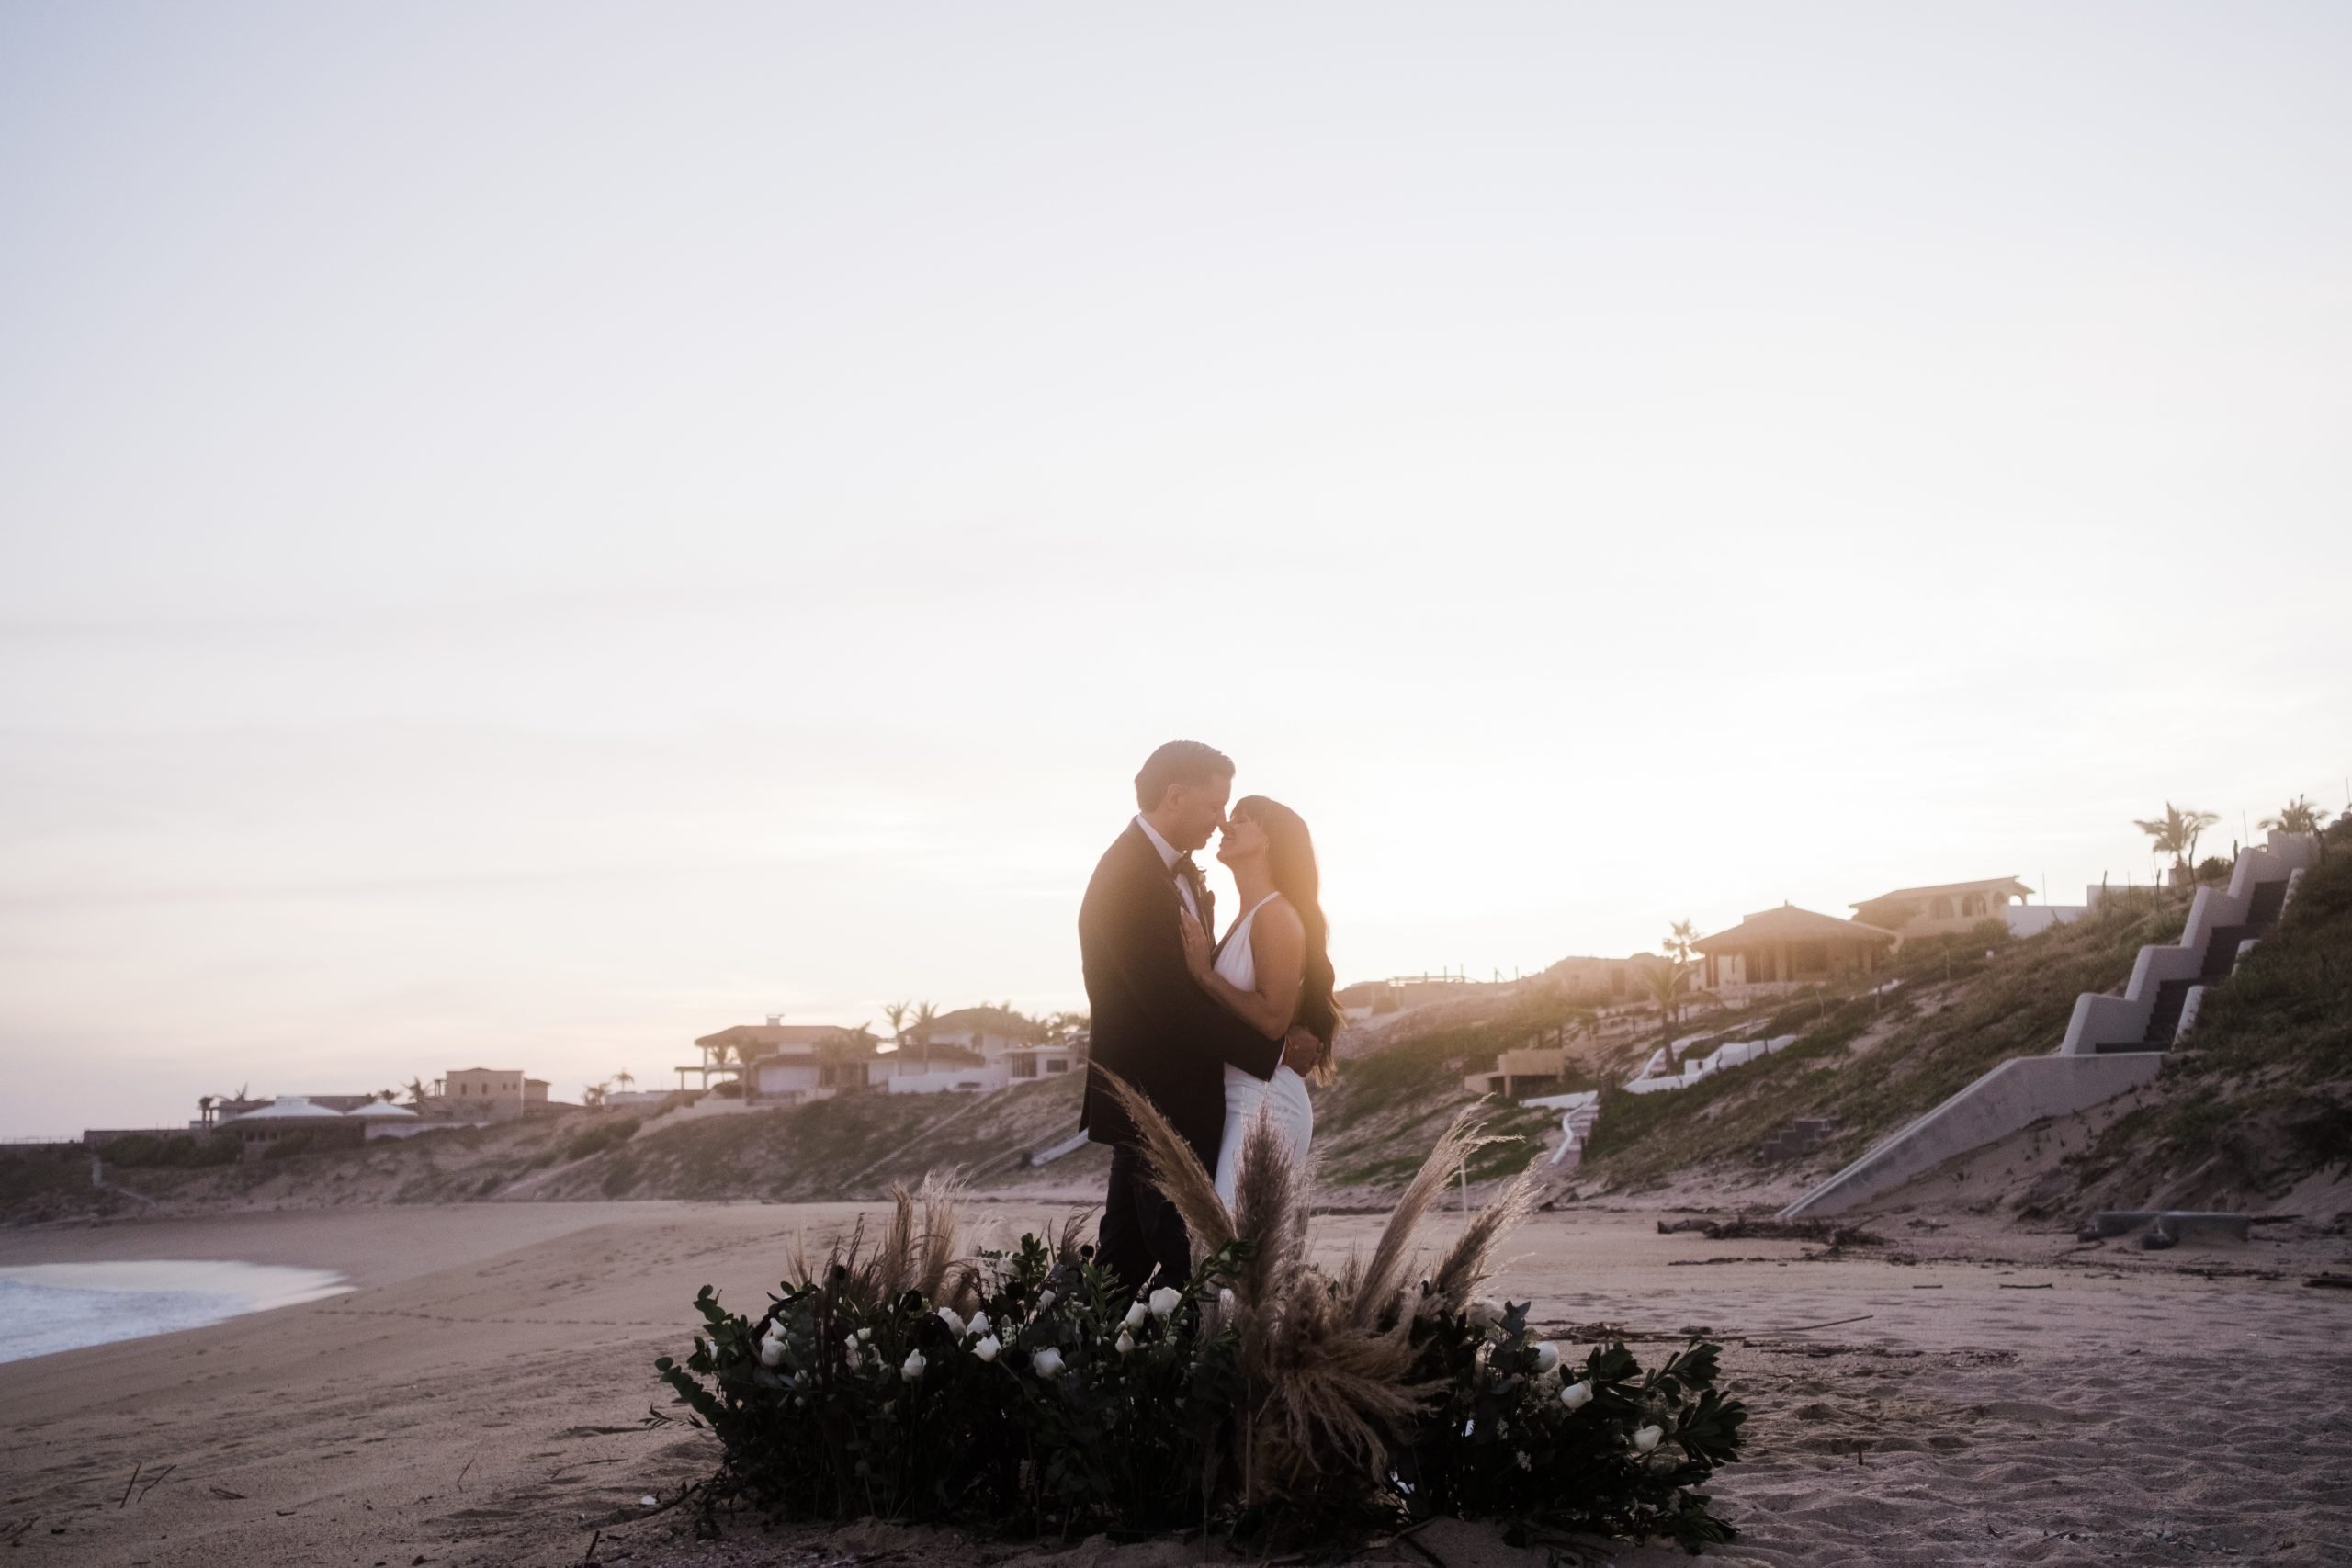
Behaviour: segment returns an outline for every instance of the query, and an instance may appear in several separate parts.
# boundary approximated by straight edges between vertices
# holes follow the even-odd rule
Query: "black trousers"
[[[1158,1269],[1156,1283],[1182,1286],[1190,1279],[1190,1235],[1174,1208],[1148,1178],[1145,1160],[1133,1147],[1115,1147],[1098,1238],[1098,1258],[1104,1267],[1114,1270],[1129,1292],[1140,1292]]]

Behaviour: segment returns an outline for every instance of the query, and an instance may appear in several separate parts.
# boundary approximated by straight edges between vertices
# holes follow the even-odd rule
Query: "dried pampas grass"
[[[842,1293],[865,1310],[872,1311],[912,1289],[937,1303],[960,1307],[978,1298],[979,1280],[976,1266],[958,1256],[965,1186],[958,1179],[933,1175],[913,1190],[895,1184],[890,1192],[891,1211],[878,1245],[868,1252],[865,1218],[861,1211],[847,1235],[833,1237],[820,1268],[812,1268],[804,1240],[796,1239],[787,1257],[788,1276],[797,1284],[812,1283],[837,1268],[842,1271]]]
[[[1229,1245],[1236,1235],[1232,1219],[1216,1190],[1215,1180],[1192,1147],[1148,1100],[1123,1078],[1097,1065],[1094,1072],[1138,1133],[1138,1151],[1144,1158],[1150,1179],[1174,1207],[1190,1235],[1195,1261]]]
[[[1533,1204],[1534,1177],[1525,1173],[1476,1216],[1446,1255],[1420,1302],[1408,1301],[1406,1275],[1415,1235],[1450,1179],[1472,1152],[1485,1145],[1474,1110],[1455,1117],[1397,1201],[1368,1264],[1351,1260],[1336,1278],[1309,1260],[1310,1172],[1265,1118],[1246,1132],[1229,1213],[1191,1147],[1143,1096],[1114,1078],[1111,1090],[1136,1127],[1153,1179],[1183,1218],[1200,1257],[1240,1237],[1252,1245],[1233,1284],[1238,1310],[1228,1321],[1240,1334],[1239,1369],[1245,1383],[1234,1447],[1242,1471],[1245,1498],[1253,1503],[1312,1495],[1330,1483],[1378,1483],[1398,1441],[1436,1388],[1413,1382],[1415,1308],[1462,1310],[1491,1272],[1497,1247]]]

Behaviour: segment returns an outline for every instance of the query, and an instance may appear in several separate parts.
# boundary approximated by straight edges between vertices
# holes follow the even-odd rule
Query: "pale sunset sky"
[[[701,1033],[764,1016],[856,1024],[898,998],[1080,1007],[1076,901],[1156,742],[1204,739],[1317,829],[1341,979],[1458,965],[1476,976],[1655,946],[1675,918],[1713,930],[1781,899],[1832,913],[1895,886],[2015,873],[2061,903],[2152,869],[2133,819],[2176,801],[2222,812],[2213,850],[2299,791],[2340,810],[2352,768],[2352,9],[2324,5],[994,6],[6,3],[0,28],[0,1136],[182,1122],[202,1091],[358,1092],[480,1064],[551,1078],[560,1099],[623,1066],[656,1085]]]

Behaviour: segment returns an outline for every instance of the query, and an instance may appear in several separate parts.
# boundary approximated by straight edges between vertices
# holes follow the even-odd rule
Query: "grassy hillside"
[[[1498,1053],[1567,1032],[1575,1037],[1566,1088],[1600,1088],[1603,1110],[1577,1183],[1588,1191],[1645,1190],[1694,1173],[1803,1176],[1834,1168],[2007,1057],[2055,1049],[2079,992],[2120,989],[2141,945],[2177,937],[2186,901],[2148,892],[2115,901],[2098,917],[2018,941],[1993,933],[1905,945],[1890,993],[1818,990],[1740,1011],[1698,1014],[1670,1031],[1800,1036],[1792,1048],[1671,1093],[1633,1097],[1615,1088],[1669,1032],[1621,1015],[1614,1027],[1576,1033],[1593,1020],[1592,1000],[1544,984],[1380,1021],[1343,1058],[1340,1083],[1317,1093],[1317,1147],[1326,1190],[1391,1188],[1408,1177],[1445,1121],[1471,1101],[1463,1077],[1492,1066]],[[226,1167],[109,1168],[109,1178],[167,1211],[214,1207],[638,1198],[791,1201],[873,1195],[933,1169],[960,1168],[981,1190],[1042,1183],[1082,1190],[1099,1184],[1107,1158],[1090,1146],[1036,1171],[1023,1157],[1076,1130],[1080,1085],[1068,1077],[976,1096],[871,1097],[664,1124],[618,1112],[435,1131],[412,1139]],[[2069,1169],[2068,1183],[2145,1192],[2193,1172],[2180,1190],[2277,1190],[2352,1148],[2352,844],[2343,843],[2232,985],[2218,993],[2151,1098]],[[127,1211],[125,1199],[89,1188],[86,1157],[76,1148],[0,1156],[0,1212],[15,1221]],[[1555,1133],[1554,1113],[1502,1104],[1487,1108],[1497,1141],[1472,1160],[1470,1179],[1492,1180],[1521,1170]],[[1759,1142],[1791,1119],[1838,1117],[1841,1128],[1824,1149],[1778,1168],[1760,1167]]]
[[[1706,1162],[1746,1159],[1770,1132],[1796,1117],[1835,1117],[1842,1125],[1812,1163],[1834,1169],[2011,1055],[2049,1053],[2059,1044],[2079,993],[2114,989],[2126,981],[2140,946],[2174,939],[2186,918],[2185,901],[2154,894],[2111,900],[2099,915],[2025,939],[1986,936],[1906,944],[1892,973],[1904,984],[1887,996],[1826,994],[1785,1008],[1761,1023],[1765,1035],[1797,1032],[1800,1041],[1780,1054],[1721,1072],[1687,1089],[1646,1096],[1605,1089],[1601,1114],[1587,1154],[1586,1173],[1616,1187],[1645,1184]]]
[[[2309,872],[2276,931],[2252,952],[2227,984],[2209,993],[2196,1024],[2141,1105],[2106,1129],[2089,1149],[2068,1161],[2060,1181],[2099,1206],[2185,1205],[2242,1207],[2281,1195],[2308,1177],[2352,1166],[2352,834],[2339,829],[2330,834],[2329,855]]]

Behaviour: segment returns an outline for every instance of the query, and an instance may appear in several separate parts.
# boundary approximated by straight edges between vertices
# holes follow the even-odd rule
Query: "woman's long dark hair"
[[[1309,829],[1298,813],[1269,797],[1251,795],[1236,802],[1228,814],[1256,823],[1268,838],[1269,871],[1275,889],[1290,903],[1303,922],[1306,942],[1303,985],[1295,1021],[1325,1043],[1321,1059],[1307,1076],[1317,1083],[1328,1083],[1336,1076],[1331,1043],[1336,1036],[1339,1016],[1334,998],[1335,973],[1328,950],[1328,923],[1319,901],[1319,871]]]

